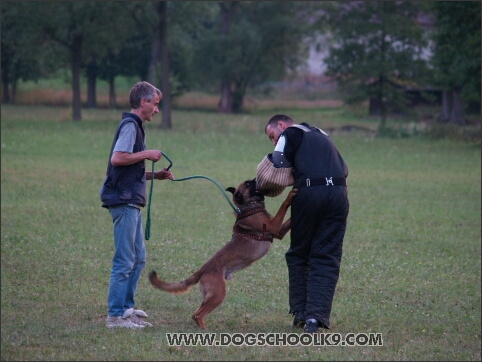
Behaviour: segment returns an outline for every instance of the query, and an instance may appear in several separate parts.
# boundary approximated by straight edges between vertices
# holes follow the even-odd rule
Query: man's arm
[[[158,150],[145,150],[138,152],[133,153],[121,152],[113,152],[112,156],[110,161],[113,166],[127,166],[147,159],[156,162],[161,158],[161,152]]]

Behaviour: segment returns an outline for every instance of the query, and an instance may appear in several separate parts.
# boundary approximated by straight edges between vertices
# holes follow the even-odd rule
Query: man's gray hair
[[[142,99],[146,99],[149,103],[156,93],[162,99],[162,94],[160,90],[151,84],[145,81],[142,81],[135,84],[131,89],[129,96],[129,102],[132,109],[139,109]]]

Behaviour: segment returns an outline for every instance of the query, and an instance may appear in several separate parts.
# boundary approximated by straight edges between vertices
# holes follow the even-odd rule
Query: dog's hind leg
[[[212,311],[222,303],[225,298],[226,292],[226,288],[224,278],[220,272],[219,274],[206,274],[200,279],[199,284],[201,294],[203,298],[203,301],[200,307],[192,314],[192,318],[199,327],[203,329],[205,328],[204,318]]]

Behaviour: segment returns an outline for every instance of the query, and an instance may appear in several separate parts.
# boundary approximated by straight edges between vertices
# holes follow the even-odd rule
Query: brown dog
[[[265,255],[268,251],[274,238],[282,239],[291,228],[291,218],[282,223],[287,211],[296,193],[296,189],[292,189],[273,218],[266,210],[264,202],[264,194],[256,189],[256,179],[243,181],[237,188],[229,187],[225,190],[232,193],[234,203],[240,210],[233,228],[232,238],[197,271],[182,282],[176,283],[168,283],[159,279],[155,271],[149,272],[149,279],[152,285],[164,291],[174,294],[186,293],[194,285],[198,282],[203,300],[201,305],[191,316],[200,328],[205,328],[204,318],[224,301],[226,293],[225,280],[231,279],[231,274],[247,267]]]

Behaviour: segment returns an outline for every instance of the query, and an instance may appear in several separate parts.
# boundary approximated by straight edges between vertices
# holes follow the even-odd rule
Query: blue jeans
[[[110,277],[107,302],[108,310],[108,316],[122,316],[125,310],[134,307],[134,298],[138,282],[143,268],[146,262],[146,252],[142,227],[141,210],[127,204],[109,207],[109,212],[113,220],[114,252]]]

